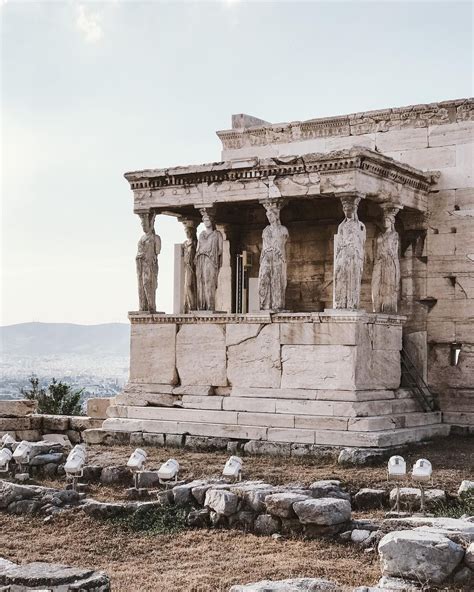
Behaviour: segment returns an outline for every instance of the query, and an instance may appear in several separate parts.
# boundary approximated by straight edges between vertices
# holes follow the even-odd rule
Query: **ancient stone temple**
[[[458,100],[275,125],[246,115],[233,116],[232,129],[218,132],[223,145],[221,162],[138,171],[125,174],[134,196],[134,212],[140,216],[144,230],[137,256],[140,310],[129,314],[131,325],[131,364],[129,384],[109,410],[104,430],[214,437],[308,445],[387,447],[449,433],[453,426],[467,429],[474,424],[474,194],[473,173],[474,101]],[[160,247],[158,215],[173,215],[186,227],[186,242],[177,249],[174,314],[154,312]]]

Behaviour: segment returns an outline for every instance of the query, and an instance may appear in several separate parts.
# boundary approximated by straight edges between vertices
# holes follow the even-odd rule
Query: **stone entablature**
[[[282,198],[341,197],[348,193],[380,203],[389,202],[394,205],[412,208],[422,212],[426,211],[426,195],[437,179],[436,173],[427,173],[363,147],[355,147],[347,150],[265,159],[253,158],[194,166],[146,170],[126,173],[125,176],[134,192],[134,209],[136,213],[153,211],[178,215],[183,215],[187,209],[226,203],[262,200],[268,198],[269,176],[276,176],[275,185],[279,189]]]
[[[474,120],[474,100],[470,98],[428,104],[424,104],[349,114],[349,115],[283,123],[237,127],[230,130],[217,131],[217,135],[222,142],[224,150],[232,150],[252,146],[296,142],[314,138],[357,135],[401,129],[412,127],[416,128]]]
[[[305,313],[259,313],[249,314],[205,313],[175,314],[155,313],[157,314],[131,311],[128,316],[131,324],[164,324],[168,323],[181,324],[194,324],[209,323],[216,324],[239,323],[249,323],[253,324],[272,323],[352,323],[365,322],[380,325],[402,325],[406,321],[406,317],[399,315],[377,314],[367,313],[363,311],[344,311],[330,310],[332,311]]]

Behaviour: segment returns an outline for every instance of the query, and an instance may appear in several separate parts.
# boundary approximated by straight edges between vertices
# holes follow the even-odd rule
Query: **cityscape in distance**
[[[29,378],[34,375],[38,378],[41,386],[47,386],[53,378],[71,385],[75,389],[83,389],[83,400],[92,397],[112,397],[120,392],[128,378],[129,360],[130,326],[124,323],[112,323],[96,325],[83,325],[64,323],[50,323],[30,322],[0,327],[0,400],[22,398],[21,389],[30,387]]]

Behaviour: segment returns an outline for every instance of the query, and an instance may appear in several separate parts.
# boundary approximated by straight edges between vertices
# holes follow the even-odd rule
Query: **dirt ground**
[[[171,535],[141,534],[123,530],[116,525],[91,519],[80,512],[57,516],[53,522],[44,525],[42,518],[26,518],[0,514],[0,555],[16,562],[41,561],[59,562],[104,570],[111,576],[114,592],[226,592],[232,584],[292,577],[324,577],[339,582],[340,586],[373,585],[380,576],[377,555],[339,542],[324,540],[307,541],[296,539],[275,540],[269,537],[259,537],[237,531],[213,530],[189,530]],[[309,484],[319,479],[340,479],[348,490],[353,492],[362,487],[387,487],[385,463],[378,467],[343,468],[334,463],[322,464],[309,459],[292,459],[244,456],[244,479],[261,479],[274,484],[295,483]],[[455,494],[462,479],[474,479],[474,438],[451,437],[428,444],[413,446],[403,454],[410,467],[417,458],[427,457],[434,466],[434,486]],[[154,469],[170,457],[178,458],[181,466],[180,478],[201,478],[220,475],[228,453],[191,452],[184,449],[148,448],[149,458],[148,469]],[[125,464],[131,447],[90,447],[88,462],[92,464],[110,465]],[[93,486],[92,496],[100,499],[123,498],[123,488]],[[62,481],[55,481],[52,485],[61,486]]]
[[[60,562],[81,567],[92,567],[107,572],[111,578],[113,592],[227,592],[232,584],[256,581],[263,579],[284,579],[290,577],[325,577],[339,582],[342,586],[375,583],[380,576],[376,553],[367,554],[353,547],[329,541],[275,540],[269,537],[260,537],[236,531],[191,530],[172,535],[147,536],[122,531],[117,527],[88,518],[82,514],[60,516],[54,523],[44,524],[40,518],[30,519],[0,514],[0,537],[1,555],[10,560],[19,562],[34,561]]]

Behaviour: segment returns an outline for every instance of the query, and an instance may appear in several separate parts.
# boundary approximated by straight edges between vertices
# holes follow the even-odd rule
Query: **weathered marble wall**
[[[425,171],[440,170],[439,180],[429,197],[426,240],[420,235],[417,242],[407,248],[401,262],[401,313],[408,315],[405,334],[417,333],[408,346],[418,341],[421,333],[426,331],[426,347],[422,343],[416,356],[421,371],[426,365],[429,385],[440,394],[446,421],[462,426],[474,425],[474,100],[470,99],[428,105],[421,105],[356,114],[323,120],[278,125],[275,129],[269,125],[264,133],[246,130],[240,135],[236,132],[218,132],[224,144],[223,159],[293,155],[314,152],[324,152],[356,146],[365,146]],[[366,249],[367,256],[362,291],[362,306],[368,310],[367,277],[371,270],[372,241],[368,239]],[[305,280],[292,279],[289,287],[291,303],[297,302],[298,287],[303,288]],[[451,345],[454,341],[462,344],[458,366],[450,365]],[[405,232],[399,229],[402,245],[412,229],[407,223]],[[331,278],[328,262],[324,271],[325,281]],[[322,248],[314,247],[318,257],[323,258]],[[320,269],[315,275],[318,283],[323,274]],[[402,212],[403,223],[408,222],[407,212]],[[374,235],[365,219],[361,216],[369,232]]]
[[[346,322],[330,313],[313,314],[313,320],[298,321],[290,314],[287,322],[257,322],[210,322],[190,323],[185,321],[132,323],[131,342],[131,365],[130,386],[144,385],[143,391],[149,391],[152,384],[186,387],[218,387],[331,390],[397,389],[400,384],[400,357],[402,325],[382,316],[357,314]],[[161,392],[158,385],[154,392]]]

